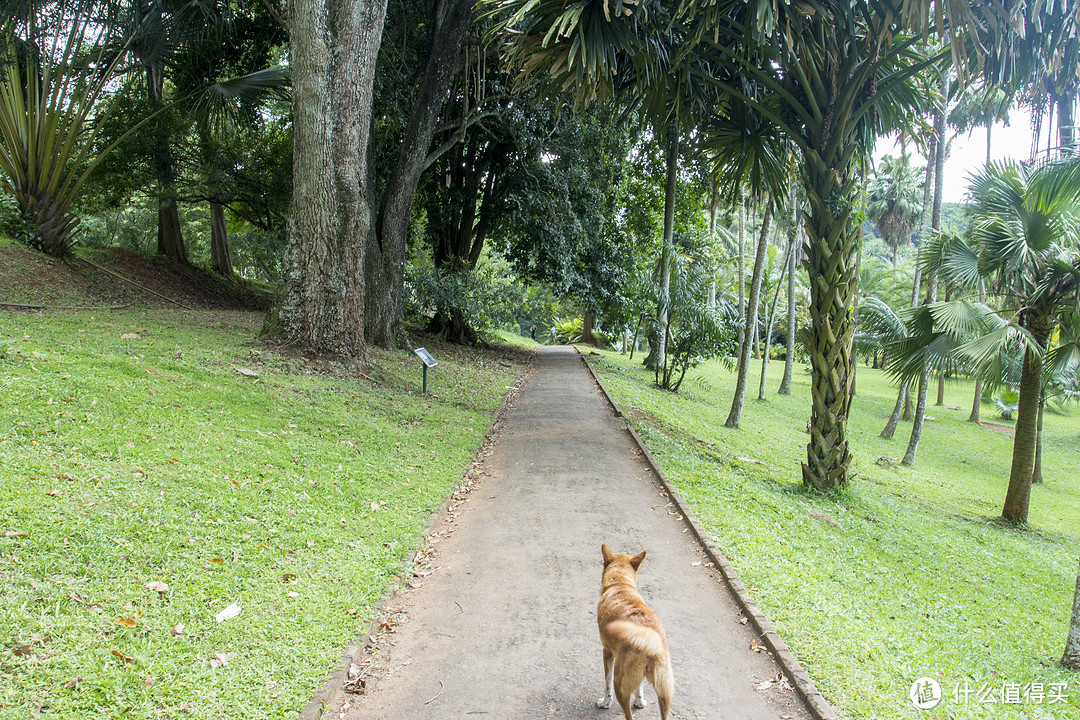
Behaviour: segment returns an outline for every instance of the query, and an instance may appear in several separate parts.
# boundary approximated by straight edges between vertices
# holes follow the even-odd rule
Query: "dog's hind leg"
[[[646,707],[646,702],[644,697],[645,683],[645,679],[643,678],[641,683],[636,692],[632,697],[633,701],[632,704],[634,708],[640,709]]]
[[[596,702],[598,708],[606,709],[610,707],[614,696],[614,661],[613,654],[606,648],[603,649],[603,660],[605,675],[605,695]]]

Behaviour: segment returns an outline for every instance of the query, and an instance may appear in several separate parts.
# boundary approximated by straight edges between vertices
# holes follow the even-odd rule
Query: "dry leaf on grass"
[[[153,581],[146,583],[144,587],[150,590],[163,594],[169,591],[169,587],[166,583],[159,581]]]

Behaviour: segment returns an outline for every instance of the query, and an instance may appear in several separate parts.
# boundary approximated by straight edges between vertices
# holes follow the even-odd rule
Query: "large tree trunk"
[[[364,244],[374,234],[371,179],[368,163],[374,74],[386,9],[385,0],[290,0],[288,14],[293,93],[294,170],[293,197],[287,222],[284,293],[276,315],[283,340],[320,353],[349,357],[364,356]]]
[[[772,206],[770,202],[766,207],[758,241],[744,327],[743,341],[738,361],[737,385],[725,427],[738,429],[744,404],[749,371],[751,345],[756,343],[760,294],[762,282],[772,214]]]
[[[854,221],[856,174],[853,167],[838,167],[814,153],[804,160],[803,170],[810,208],[806,229],[809,240],[806,261],[810,287],[810,327],[806,334],[807,350],[810,359],[812,403],[806,461],[802,466],[803,482],[820,490],[845,486],[849,479],[851,457],[847,429],[854,375],[853,340],[855,325],[852,308],[856,287],[855,247],[859,239],[858,228]],[[840,154],[830,147],[825,151]]]
[[[1065,650],[1061,661],[1063,665],[1073,670],[1080,671],[1080,567],[1078,567],[1077,579],[1072,608],[1071,618],[1068,631]]]
[[[1042,387],[1042,359],[1030,348],[1026,348],[1021,375],[1010,479],[1002,514],[1004,520],[1027,523],[1028,511],[1038,431],[1038,410]],[[1048,316],[1031,312],[1025,319],[1025,326],[1031,333],[1039,348],[1044,348],[1051,329],[1051,322]]]
[[[235,277],[231,262],[224,208],[221,203],[210,201],[211,238],[211,257],[213,269],[222,277],[229,278]]]
[[[154,169],[157,182],[158,212],[157,252],[181,263],[187,263],[187,258],[178,211],[175,186],[175,172],[171,149],[171,137],[166,120],[156,124],[158,129],[154,141]],[[151,104],[158,105],[163,104],[164,80],[164,66],[152,63],[146,70],[147,94]]]
[[[428,156],[439,115],[444,104],[466,33],[473,20],[474,4],[468,0],[436,1],[429,38],[429,53],[395,165],[384,192],[375,232],[368,237],[366,272],[368,290],[365,314],[365,335],[369,343],[383,347],[391,347],[405,343],[402,306],[406,247],[416,189],[422,173],[429,165]]]

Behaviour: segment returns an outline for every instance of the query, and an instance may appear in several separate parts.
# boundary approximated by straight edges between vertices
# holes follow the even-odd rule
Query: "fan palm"
[[[893,268],[897,267],[900,250],[910,244],[913,231],[917,229],[922,214],[922,184],[919,177],[920,172],[911,166],[907,156],[896,158],[885,156],[868,188],[867,207],[867,217],[875,223],[884,242],[892,251]]]
[[[969,304],[943,303],[917,311],[934,316],[930,321],[938,330],[924,328],[921,338],[908,338],[926,352],[979,367],[984,381],[1002,376],[1003,357],[1010,343],[1022,342],[1024,346],[1011,472],[1002,518],[1026,523],[1037,442],[1037,417],[1044,379],[1072,360],[1077,346],[1070,342],[1048,349],[1053,329],[1064,322],[1070,329],[1076,322],[1076,306],[1080,296],[1080,159],[1029,164],[1012,162],[992,163],[974,177],[969,190],[970,216],[967,242],[949,241],[937,251],[928,254],[934,270],[956,286],[974,290],[981,285],[1006,308],[1016,308],[1013,317],[990,328],[973,340],[946,347],[948,337],[957,342],[961,328],[971,329],[976,315],[987,318],[987,312],[972,314],[961,309]],[[933,346],[926,342],[929,335],[935,338]]]

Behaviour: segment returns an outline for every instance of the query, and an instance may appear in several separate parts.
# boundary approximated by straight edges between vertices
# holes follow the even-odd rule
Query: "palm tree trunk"
[[[945,109],[943,100],[935,106],[934,121],[935,136],[934,149],[934,191],[930,222],[931,229],[940,229],[943,194],[943,172],[945,149]],[[912,431],[902,464],[910,466],[914,463],[924,424],[930,373],[929,364],[925,364],[919,380],[917,401],[914,414]],[[927,304],[935,302],[937,294],[937,277],[931,277],[927,293]],[[947,97],[948,91],[948,77],[943,77],[941,81],[942,98]]]
[[[975,380],[974,395],[971,412],[969,416],[968,420],[976,424],[980,424],[980,415],[982,396],[982,382],[980,378]]]
[[[945,377],[944,373],[938,373],[938,382],[937,393],[936,406],[944,406],[945,382]]]
[[[658,368],[663,368],[666,362],[667,334],[666,329],[669,325],[670,297],[670,276],[673,251],[673,237],[674,217],[679,151],[679,132],[674,122],[668,126],[668,150],[666,164],[665,207],[660,273],[659,322],[661,330],[656,361]]]
[[[896,428],[901,416],[902,409],[908,400],[910,385],[905,383],[899,388],[897,399],[892,412],[885,427],[879,435],[884,438],[890,439],[894,436]]]
[[[1010,479],[1002,514],[1004,520],[1027,523],[1031,487],[1038,433],[1038,410],[1042,387],[1042,360],[1032,349],[1028,347],[1025,351],[1021,375]],[[1039,347],[1043,348],[1050,331],[1050,319],[1045,316],[1034,316],[1025,323]]]
[[[1074,670],[1080,671],[1080,567],[1078,567],[1077,579],[1072,608],[1071,619],[1068,630],[1065,650],[1061,661],[1063,665]]]
[[[764,350],[762,358],[758,400],[765,401],[766,376],[769,360],[772,331],[780,292],[788,264],[788,255],[794,250],[789,239],[789,244],[782,263],[775,293],[769,309],[766,327]]]
[[[746,315],[745,270],[745,236],[746,214],[744,199],[740,191],[738,202],[738,245],[737,268],[738,306],[739,321],[745,321]]]
[[[1032,484],[1043,483],[1042,465],[1043,437],[1043,425],[1045,402],[1045,392],[1040,394],[1040,400],[1038,409],[1037,430],[1037,436],[1034,462],[1032,476]]]
[[[787,280],[787,326],[785,350],[785,365],[783,378],[778,393],[782,395],[791,395],[795,345],[795,332],[796,312],[795,295],[796,243],[799,236],[799,213],[793,190],[792,195],[792,227],[789,239],[791,250],[788,257]]]
[[[766,207],[758,242],[747,308],[747,315],[744,327],[743,342],[738,361],[738,372],[736,389],[725,427],[738,429],[744,404],[749,370],[751,345],[757,336],[757,316],[769,233],[772,216],[772,206],[770,202]]]

